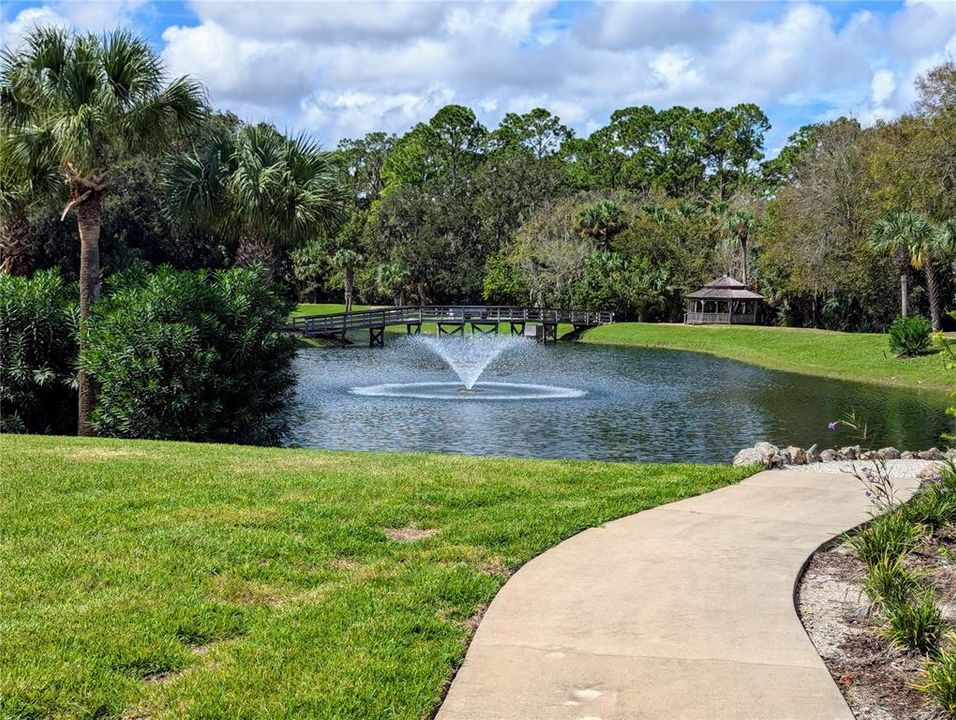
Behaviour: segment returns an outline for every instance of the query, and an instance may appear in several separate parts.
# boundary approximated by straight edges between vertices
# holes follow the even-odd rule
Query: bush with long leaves
[[[929,659],[924,670],[923,681],[916,685],[917,689],[931,696],[941,705],[948,716],[956,718],[956,634],[949,636],[950,646],[947,650],[941,652],[934,658]]]
[[[47,270],[28,278],[0,273],[0,429],[10,432],[52,433],[66,433],[75,429],[76,411],[75,365],[77,354],[77,312],[75,300],[76,290],[63,282],[56,270]]]
[[[79,361],[96,382],[97,401],[92,420],[96,433],[106,436],[250,443],[274,443],[285,429],[283,413],[294,381],[291,365],[294,354],[293,340],[281,331],[291,308],[276,286],[264,281],[259,267],[214,272],[178,272],[165,267],[150,275],[129,275],[114,279],[108,295],[97,304],[90,322],[88,344]]]

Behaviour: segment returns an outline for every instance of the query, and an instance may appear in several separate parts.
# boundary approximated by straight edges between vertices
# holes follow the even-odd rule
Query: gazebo
[[[686,305],[685,324],[756,324],[758,304],[765,299],[762,295],[749,291],[743,283],[726,275],[718,279],[708,283],[702,288],[685,296]]]

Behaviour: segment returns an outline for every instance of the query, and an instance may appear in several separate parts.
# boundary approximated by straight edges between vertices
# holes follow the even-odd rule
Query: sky
[[[915,77],[944,60],[956,58],[956,1],[783,2],[720,0],[647,2],[441,1],[293,2],[262,0],[68,0],[30,1],[2,0],[0,18],[3,45],[14,46],[31,25],[53,23],[93,32],[125,25],[148,39],[163,57],[171,75],[193,75],[206,84],[213,107],[231,110],[247,121],[270,121],[285,131],[309,131],[327,146],[375,130],[402,133],[451,102],[471,106],[484,124],[493,128],[506,112],[524,112],[539,106],[549,109],[582,136],[606,124],[612,110],[633,105],[717,107],[752,101],[762,107],[772,122],[765,153],[772,157],[799,126],[845,115],[867,125],[897,116],[913,107]]]

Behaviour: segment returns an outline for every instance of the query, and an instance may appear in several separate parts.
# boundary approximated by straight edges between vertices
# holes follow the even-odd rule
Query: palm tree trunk
[[[344,295],[345,311],[350,312],[352,307],[353,295],[353,291],[354,271],[349,267],[343,268]]]
[[[909,264],[909,253],[902,245],[895,251],[894,258],[900,276],[901,296],[901,317],[908,317],[908,286]]]
[[[31,234],[28,220],[25,208],[15,207],[0,222],[0,264],[0,272],[16,275],[27,275],[32,268],[36,250],[34,239]]]
[[[80,288],[80,318],[79,349],[81,356],[87,345],[87,326],[92,304],[98,298],[100,289],[100,272],[99,241],[101,224],[102,192],[94,192],[76,207],[79,234],[81,243],[79,284]],[[94,432],[90,424],[90,419],[94,404],[94,390],[92,380],[81,365],[78,375],[78,420],[77,433],[81,436],[92,436]]]
[[[749,286],[748,259],[748,236],[746,231],[743,231],[740,237],[740,243],[742,258],[742,281],[745,286]]]
[[[270,240],[256,233],[243,233],[240,237],[235,260],[236,264],[242,266],[250,266],[257,263],[261,264],[265,275],[271,280],[275,280],[276,266],[276,260],[273,246]]]
[[[927,293],[932,327],[935,332],[941,330],[941,305],[940,290],[935,266],[931,257],[927,257],[924,264],[924,268],[926,276]]]
[[[901,296],[901,316],[905,318],[908,316],[908,272],[904,272],[900,274]]]

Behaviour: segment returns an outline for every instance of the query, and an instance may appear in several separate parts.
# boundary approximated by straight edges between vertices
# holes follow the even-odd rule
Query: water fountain
[[[439,338],[421,335],[409,337],[409,342],[440,357],[457,376],[460,382],[437,382],[393,383],[351,388],[351,392],[358,395],[431,399],[512,400],[552,399],[581,397],[585,394],[584,390],[539,384],[490,381],[478,382],[481,375],[497,359],[507,352],[513,352],[518,349],[537,350],[538,346],[530,340],[517,336],[473,335],[468,336]]]
[[[461,381],[465,391],[472,391],[479,377],[492,362],[506,351],[515,349],[520,345],[527,346],[528,340],[517,336],[472,335],[461,338],[439,338],[420,335],[413,337],[413,341],[425,347],[440,357],[454,371]]]

